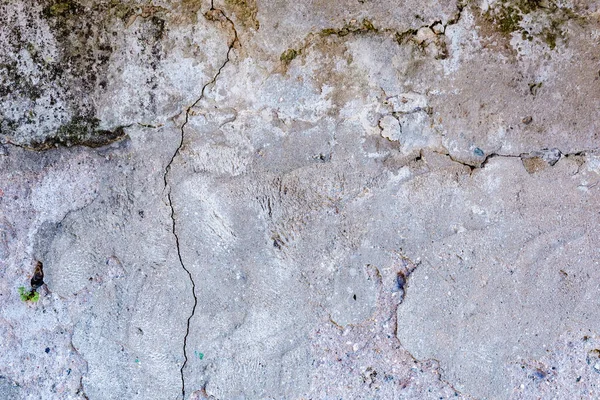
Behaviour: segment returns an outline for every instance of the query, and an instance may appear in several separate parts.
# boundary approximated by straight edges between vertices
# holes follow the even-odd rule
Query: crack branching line
[[[469,168],[471,173],[479,169],[484,169],[492,158],[517,158],[522,161],[527,159],[540,158],[547,162],[550,166],[554,166],[559,161],[564,158],[580,156],[584,156],[598,152],[598,148],[579,150],[568,153],[564,153],[556,148],[545,148],[541,150],[535,150],[527,152],[523,152],[518,154],[503,154],[494,152],[486,154],[480,162],[476,162],[464,161],[454,156],[446,149],[443,151],[438,151],[434,150],[433,152],[448,157],[451,161],[462,165]],[[546,153],[553,153],[553,157],[549,158],[548,159]]]
[[[88,362],[74,345],[73,340],[74,331],[71,331],[70,338],[70,345],[73,352],[79,356],[79,357],[85,365],[85,372],[86,374],[89,370],[89,364]],[[82,371],[79,381],[79,386],[78,386],[76,394],[80,395],[83,399],[89,400],[89,398],[85,392],[85,390],[83,382],[83,375],[84,373]]]
[[[169,183],[169,176],[172,169],[172,164],[179,155],[184,143],[185,127],[188,123],[191,110],[204,98],[207,87],[215,83],[225,66],[229,63],[232,50],[239,42],[237,32],[231,19],[224,14],[223,11],[214,8],[211,2],[211,9],[205,13],[205,18],[210,21],[217,21],[229,23],[233,32],[233,39],[229,42],[225,60],[211,80],[202,87],[200,95],[185,111],[185,119],[180,128],[180,134],[178,146],[166,166],[163,177],[165,190],[167,191],[167,198],[170,211],[171,225],[172,233],[175,239],[177,254],[179,262],[182,268],[187,274],[192,285],[192,293],[194,301],[191,313],[187,319],[186,328],[183,344],[184,363],[182,365],[180,370],[182,387],[182,398],[185,399],[185,383],[184,370],[188,362],[187,345],[187,341],[190,331],[190,323],[195,314],[198,302],[196,291],[196,285],[191,272],[186,266],[182,258],[180,241],[177,232],[177,227],[173,203],[171,187]]]

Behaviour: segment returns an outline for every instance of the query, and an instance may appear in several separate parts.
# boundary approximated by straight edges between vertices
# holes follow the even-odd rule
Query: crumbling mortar
[[[435,35],[440,36],[445,36],[446,28],[459,22],[465,5],[464,0],[457,1],[457,12],[444,26],[441,19],[436,19],[430,24],[423,25],[400,32],[391,28],[378,28],[368,19],[363,19],[361,24],[351,23],[347,23],[341,28],[327,28],[323,29],[317,33],[310,32],[299,48],[291,48],[283,52],[280,58],[281,61],[287,64],[299,55],[303,54],[316,40],[315,39],[331,36],[343,37],[353,35],[358,35],[375,34],[379,35],[383,34],[392,35],[398,44],[402,45],[415,38],[419,30],[423,28],[433,29],[435,25],[440,24],[444,27],[444,31]]]
[[[495,153],[495,152],[487,154],[483,160],[479,163],[470,163],[470,162],[461,160],[451,155],[448,151],[442,152],[433,150],[435,152],[447,156],[452,161],[467,167],[469,167],[471,175],[475,169],[482,169],[486,166],[490,159],[498,157],[509,158],[518,158],[522,161],[529,158],[537,157],[536,153],[540,153],[537,151],[524,152],[517,154],[507,154]],[[562,158],[566,158],[580,156],[584,156],[590,153],[596,152],[600,149],[591,149],[581,150],[570,153],[564,153],[558,149],[557,150],[560,156],[554,163],[548,163],[552,166]]]
[[[169,175],[171,171],[173,163],[180,153],[184,143],[185,131],[185,127],[189,120],[191,110],[204,98],[207,87],[215,83],[225,66],[229,63],[231,52],[239,42],[238,35],[233,22],[230,18],[226,16],[222,10],[215,8],[212,0],[210,10],[205,13],[205,18],[210,21],[224,21],[231,25],[233,32],[233,38],[229,44],[225,60],[211,80],[202,87],[200,95],[185,111],[185,119],[180,128],[180,134],[178,146],[166,166],[163,177],[165,190],[167,191],[167,197],[170,213],[172,233],[175,239],[177,254],[179,262],[182,268],[188,276],[192,285],[192,293],[194,300],[192,310],[187,320],[186,327],[186,331],[183,342],[183,347],[184,361],[180,369],[182,390],[181,388],[182,399],[185,399],[185,381],[184,370],[188,362],[187,347],[187,341],[190,331],[190,323],[195,314],[198,302],[196,291],[196,286],[191,271],[186,267],[181,254],[181,247],[177,230],[175,211],[173,204],[171,186],[169,183]]]

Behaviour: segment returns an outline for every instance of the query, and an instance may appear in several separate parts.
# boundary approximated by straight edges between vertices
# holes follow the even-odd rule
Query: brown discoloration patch
[[[193,24],[197,23],[198,19],[198,14],[201,9],[202,5],[202,0],[182,0],[184,1],[176,2],[172,7],[169,22],[170,24],[177,25]]]
[[[524,167],[529,174],[533,174],[543,170],[547,168],[550,165],[540,157],[523,157],[522,162]]]
[[[243,26],[257,30],[260,28],[260,24],[257,18],[258,9],[255,0],[225,0],[226,5],[240,22]]]

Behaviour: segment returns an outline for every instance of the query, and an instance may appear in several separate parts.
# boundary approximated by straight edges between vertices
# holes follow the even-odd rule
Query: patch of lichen
[[[524,14],[528,14],[537,10],[544,7],[542,3],[542,0],[514,0],[514,3],[516,7],[517,8]]]
[[[495,9],[491,9],[486,12],[485,17],[491,22],[497,26],[500,32],[504,34],[509,34],[516,31],[520,29],[520,23],[522,20],[522,15],[520,11],[516,8],[512,6],[508,5],[509,6],[502,6]]]
[[[0,98],[13,94],[18,94],[33,101],[35,101],[41,97],[42,91],[40,87],[34,83],[30,77],[24,75],[19,72],[18,63],[14,61],[0,64],[0,79],[0,92]]]
[[[57,1],[43,9],[43,13],[47,18],[58,17],[79,12],[80,12],[82,7],[75,1]]]
[[[370,20],[364,18],[361,23],[353,21],[345,24],[342,28],[338,29],[329,28],[323,29],[319,32],[321,36],[328,36],[335,35],[341,37],[346,36],[350,34],[374,32],[378,31]]]
[[[126,21],[135,13],[135,9],[132,5],[125,2],[120,1],[116,0],[111,0],[109,3],[109,8],[111,13],[117,18],[121,20]]]
[[[497,24],[501,32],[506,33],[511,33],[521,29],[520,26],[523,16],[546,8],[546,7],[542,5],[542,0],[511,0],[509,1],[495,3],[485,14],[487,19]]]
[[[564,32],[560,26],[567,20],[552,20],[549,25],[543,28],[540,33],[541,38],[548,46],[552,50],[556,48],[558,39],[564,37]]]
[[[60,58],[47,65],[42,61],[36,63],[51,76],[52,81],[66,85],[70,88],[80,88],[87,92],[95,90],[99,74],[102,74],[112,53],[111,40],[110,36],[113,16],[108,13],[109,9],[107,3],[101,8],[96,7],[86,8],[74,0],[54,2],[44,9],[42,14],[46,19],[54,37],[59,44],[60,52]],[[67,64],[69,68],[61,68]]]
[[[258,9],[255,0],[225,0],[225,4],[232,10],[242,24],[246,27],[253,28],[259,30],[260,24],[257,18]]]
[[[99,2],[87,10],[79,3],[74,0],[60,0],[54,1],[43,9],[42,13],[46,18],[65,19],[73,16],[76,17],[81,14],[90,13],[96,14],[95,22],[97,23],[112,17],[126,21],[141,7],[142,11],[149,8],[158,8],[151,6],[142,6],[136,2],[128,1],[112,0],[105,2]]]
[[[580,18],[571,9],[559,6],[555,3],[542,0],[510,0],[493,4],[486,12],[482,13],[483,18],[498,31],[504,35],[509,36],[515,32],[520,32],[523,40],[533,41],[536,38],[547,45],[552,51],[557,47],[558,39],[564,36],[563,26],[568,20]],[[536,33],[533,33],[523,26],[524,17],[531,14],[536,23],[543,27]]]

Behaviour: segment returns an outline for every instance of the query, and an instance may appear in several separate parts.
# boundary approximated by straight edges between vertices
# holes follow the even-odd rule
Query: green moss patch
[[[367,19],[363,19],[361,23],[353,22],[347,23],[340,29],[327,28],[320,31],[320,36],[327,36],[336,35],[342,37],[351,34],[359,33],[378,32],[374,25],[371,21]]]
[[[19,294],[22,301],[26,302],[27,301],[37,302],[38,301],[40,296],[39,293],[34,290],[28,290],[24,287],[22,286],[18,288],[18,290]]]
[[[532,41],[536,39],[546,44],[549,49],[553,50],[557,47],[560,38],[564,37],[563,25],[569,20],[580,18],[570,9],[561,7],[554,3],[542,3],[542,0],[511,0],[499,3],[495,3],[492,7],[482,14],[483,18],[498,31],[504,35],[509,36],[515,32],[520,32],[523,40]],[[542,26],[541,30],[534,34],[523,25],[524,17],[531,14],[532,18],[536,25]]]
[[[289,63],[299,55],[298,51],[294,49],[288,49],[281,54],[280,59],[283,62],[287,64]]]

